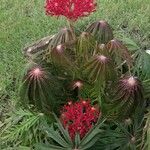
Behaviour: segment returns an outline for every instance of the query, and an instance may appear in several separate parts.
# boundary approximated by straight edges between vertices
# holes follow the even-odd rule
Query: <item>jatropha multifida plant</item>
[[[141,78],[136,71],[133,53],[124,45],[122,41],[114,37],[111,26],[106,21],[102,20],[96,21],[87,27],[80,35],[76,33],[75,23],[79,18],[87,16],[96,10],[97,5],[95,0],[46,0],[46,4],[45,7],[47,15],[59,17],[62,16],[66,17],[68,22],[68,26],[63,28],[50,39],[47,45],[35,54],[30,53],[28,60],[31,65],[28,70],[27,70],[23,79],[23,84],[21,88],[21,98],[24,105],[31,110],[41,112],[48,116],[53,118],[49,124],[52,127],[45,126],[44,128],[47,134],[47,140],[51,143],[49,144],[43,140],[43,144],[38,144],[37,149],[46,147],[53,150],[58,149],[77,149],[88,149],[96,144],[100,141],[98,149],[102,149],[99,147],[106,142],[100,140],[101,135],[108,136],[109,132],[104,133],[108,128],[116,134],[117,131],[124,133],[124,129],[120,127],[126,120],[130,120],[135,119],[135,114],[139,108],[144,111],[143,109],[146,105],[146,100],[144,96],[144,89],[142,83]],[[127,149],[130,149],[131,144],[134,148],[139,147],[139,142],[142,142],[142,134],[140,131],[141,137],[137,145],[134,133],[130,132],[130,127],[126,128],[131,136],[126,142],[129,143]],[[114,148],[108,145],[113,143],[107,141],[105,147],[112,149]],[[100,127],[104,119],[106,124],[100,128]],[[141,130],[144,126],[144,121],[140,124]],[[116,148],[121,149],[123,145],[119,144]],[[114,143],[121,142],[116,138],[116,142],[114,136]],[[57,122],[57,128],[53,123]],[[119,122],[122,124],[118,126]]]

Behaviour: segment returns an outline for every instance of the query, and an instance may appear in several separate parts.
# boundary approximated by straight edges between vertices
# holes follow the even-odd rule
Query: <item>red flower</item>
[[[79,102],[75,102],[75,103],[70,102],[66,105],[63,108],[61,118],[62,123],[65,128],[67,127],[70,135],[71,139],[74,140],[76,134],[79,133],[81,140],[86,134],[93,126],[97,121],[100,114],[99,110],[92,106],[91,107],[90,101],[80,100]]]
[[[90,15],[90,13],[95,11],[96,9],[96,4],[95,0],[46,0],[46,7],[45,5],[46,13],[47,15],[56,16],[64,16],[69,19],[73,21],[76,21],[78,18]]]

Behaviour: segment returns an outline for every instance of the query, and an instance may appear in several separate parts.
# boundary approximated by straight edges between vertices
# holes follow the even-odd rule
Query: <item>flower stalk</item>
[[[75,30],[74,23],[72,20],[67,19],[68,26],[73,36],[73,40],[76,40]]]

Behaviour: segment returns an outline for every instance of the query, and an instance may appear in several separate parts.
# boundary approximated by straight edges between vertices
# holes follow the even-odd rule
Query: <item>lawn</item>
[[[18,91],[20,78],[24,67],[26,63],[22,51],[23,48],[33,42],[41,38],[55,33],[61,28],[65,27],[65,19],[63,18],[56,19],[56,18],[46,16],[44,9],[44,0],[1,0],[0,3],[0,99],[2,103],[0,105],[0,125],[6,115],[5,111],[6,112],[14,109],[14,105],[19,98]],[[150,8],[150,0],[98,0],[98,7],[96,12],[89,17],[82,19],[76,23],[76,29],[80,31],[84,29],[85,25],[86,25],[93,21],[98,20],[106,20],[111,24],[114,31],[116,37],[132,39],[141,49],[146,50],[150,48],[150,14],[149,16]]]

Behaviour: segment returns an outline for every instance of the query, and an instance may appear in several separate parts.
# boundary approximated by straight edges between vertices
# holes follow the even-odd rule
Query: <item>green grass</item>
[[[0,0],[0,11],[0,89],[1,99],[5,100],[9,99],[14,100],[18,99],[18,96],[16,92],[18,85],[17,79],[19,79],[20,75],[23,70],[25,64],[25,60],[22,53],[22,50],[24,46],[32,42],[45,36],[53,34],[57,32],[59,28],[65,27],[65,19],[63,18],[57,20],[56,18],[46,16],[44,10],[44,0]],[[150,35],[150,18],[149,14],[150,8],[150,0],[98,0],[98,4],[99,4],[97,12],[92,15],[91,16],[81,20],[76,23],[76,28],[80,29],[84,29],[84,25],[88,24],[95,20],[99,20],[103,19],[108,21],[112,26],[116,34],[116,35],[123,34],[127,37],[131,38],[139,44],[141,48],[145,48],[146,49],[150,48],[149,41]],[[13,82],[16,81],[15,87]]]

